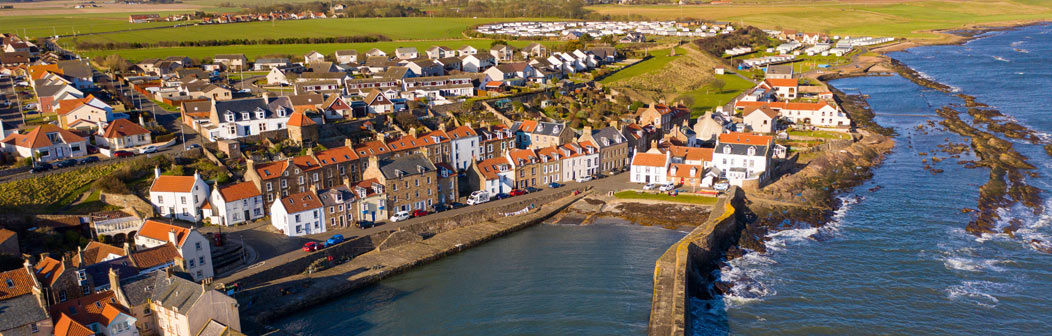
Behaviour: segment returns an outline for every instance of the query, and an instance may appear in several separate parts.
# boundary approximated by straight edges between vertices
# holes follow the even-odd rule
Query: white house
[[[335,52],[336,62],[340,64],[347,64],[358,63],[358,54],[356,50],[337,50]]]
[[[720,170],[732,185],[741,186],[745,180],[757,180],[761,182],[770,177],[767,169],[770,164],[772,156],[773,137],[746,133],[726,133],[720,135],[713,153],[713,165]]]
[[[214,188],[210,196],[211,218],[212,224],[228,226],[262,218],[265,214],[265,205],[260,190],[251,182],[242,182],[236,184]]]
[[[312,51],[304,55],[304,64],[309,64],[317,62],[323,62],[325,57],[324,55],[316,51]]]
[[[36,157],[38,161],[45,162],[55,160],[78,157],[87,155],[87,140],[71,132],[50,124],[44,124],[24,134],[11,134],[0,141],[0,148],[5,152],[15,153],[21,157]]]
[[[563,167],[562,166],[563,181],[574,181],[582,177],[595,175],[599,170],[599,152],[598,148],[591,146],[583,146],[579,143],[571,143],[560,146],[559,149],[563,155],[561,160]]]
[[[192,276],[194,281],[210,278],[214,276],[213,264],[211,258],[210,243],[206,237],[194,229],[153,220],[145,220],[135,236],[134,244],[138,250],[151,248],[171,243],[176,247],[184,263],[184,269]]]
[[[478,134],[469,126],[461,126],[445,132],[451,140],[452,156],[454,167],[458,171],[470,168],[471,162],[477,157],[481,157],[480,146],[480,140]],[[439,127],[444,129],[444,123]]]
[[[670,151],[663,154],[658,151],[655,146],[648,151],[643,153],[636,153],[632,158],[630,180],[634,183],[656,183],[660,184],[667,183],[667,174],[670,163]]]
[[[275,201],[271,207],[271,220],[274,227],[286,235],[292,237],[326,232],[325,220],[324,216],[323,205],[316,193],[312,190],[306,192],[294,194],[282,198]]]
[[[404,60],[415,59],[419,57],[418,53],[417,48],[413,47],[403,47],[399,48],[396,48],[395,53],[397,58]]]
[[[814,103],[806,102],[759,102],[739,101],[735,103],[735,108],[739,110],[744,110],[749,108],[767,106],[778,112],[780,116],[793,123],[829,127],[842,127],[849,126],[851,122],[847,115],[836,106],[823,100]]]
[[[464,57],[461,67],[464,72],[475,72],[473,73],[481,72],[496,64],[496,60],[491,54],[472,54]]]
[[[287,97],[279,97],[271,98],[263,97],[217,101],[213,100],[208,122],[201,125],[202,132],[208,140],[213,141],[221,139],[235,139],[247,136],[256,135],[264,132],[285,129],[290,115],[293,111],[291,103]]]
[[[158,211],[161,216],[170,217],[193,222],[199,222],[202,218],[201,207],[208,198],[209,188],[196,170],[193,176],[175,176],[161,175],[160,168],[155,168],[155,179],[151,186],[149,197],[150,201]]]
[[[124,118],[115,120],[103,129],[100,129],[101,137],[96,136],[96,143],[101,146],[107,146],[112,150],[119,150],[137,147],[147,145],[152,143],[151,132],[143,127]]]
[[[457,50],[457,55],[461,57],[467,56],[470,55],[475,55],[479,52],[478,51],[477,49],[469,45],[465,45],[458,49]]]
[[[480,179],[478,189],[486,191],[491,195],[510,192],[513,189],[515,184],[514,180],[515,176],[514,170],[506,158],[502,156],[496,157],[479,161],[472,168]]]

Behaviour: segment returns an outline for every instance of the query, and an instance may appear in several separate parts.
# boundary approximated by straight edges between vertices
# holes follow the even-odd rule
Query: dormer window
[[[234,122],[235,120],[235,116],[233,112],[227,112],[225,115],[227,123],[228,122]]]
[[[285,117],[286,115],[286,109],[283,107],[278,107],[277,112],[278,116],[281,117]]]
[[[250,113],[246,112],[242,112],[242,119],[245,120],[249,120],[250,118]]]
[[[730,154],[731,150],[730,146],[724,146],[722,151],[723,151],[724,154]]]
[[[255,113],[257,119],[263,119],[265,115],[265,113],[263,110],[259,109],[257,109]]]
[[[756,149],[755,147],[751,147],[747,149],[749,150],[747,151],[749,156],[754,156],[756,153]]]

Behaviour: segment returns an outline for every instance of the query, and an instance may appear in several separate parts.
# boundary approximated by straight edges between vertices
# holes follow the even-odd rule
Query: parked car
[[[587,182],[592,180],[592,177],[590,176],[581,176],[576,179],[576,182],[581,183]]]
[[[332,246],[340,243],[344,241],[344,237],[340,234],[336,234],[329,238],[326,242],[325,246]]]
[[[80,159],[77,164],[83,165],[85,164],[99,162],[100,160],[98,157],[94,156],[91,156]]]
[[[498,200],[504,199],[510,197],[510,195],[506,193],[499,193],[495,195],[492,197]]]
[[[528,193],[524,190],[520,189],[514,189],[508,193],[511,196],[518,196],[527,194]]]
[[[252,93],[252,90],[250,89],[242,89],[237,91],[239,93]]]
[[[302,250],[307,252],[311,252],[319,250],[322,247],[316,242],[308,242],[303,245]]]
[[[450,204],[449,205],[450,209],[457,209],[462,208],[467,206],[467,204],[462,203],[458,202],[454,202]]]
[[[128,151],[117,151],[113,153],[113,157],[121,158],[126,157],[130,157],[134,156],[134,154]]]
[[[532,193],[537,192],[542,190],[534,187],[528,187],[525,189],[527,193]]]
[[[187,151],[188,150],[191,150],[196,149],[202,147],[198,144],[190,144],[185,147]]]
[[[73,166],[77,164],[77,160],[75,159],[68,159],[66,160],[59,161],[54,164],[55,169],[56,168],[62,168],[69,167]]]
[[[549,189],[550,188],[558,188],[564,186],[561,184],[556,182],[552,182],[548,184]]]
[[[23,108],[25,110],[35,110],[37,105],[38,104],[32,103],[27,103],[29,104],[25,104]]]
[[[656,184],[651,183],[647,183],[647,184],[643,186],[643,190],[652,190],[656,188],[657,187]]]
[[[53,168],[51,164],[47,163],[38,163],[30,169],[30,173],[38,173],[43,172],[49,170]]]
[[[718,191],[725,191],[729,189],[730,185],[729,181],[725,180],[720,180],[714,184],[713,188]]]
[[[157,148],[155,146],[151,145],[150,145],[140,149],[139,152],[140,154],[155,153],[157,152]]]
[[[376,226],[376,224],[375,222],[367,221],[360,221],[357,223],[357,227],[361,229],[365,229],[370,228]]]
[[[676,189],[676,185],[672,183],[668,183],[663,185],[662,185],[659,190],[664,192],[671,191],[675,189]]]
[[[393,222],[398,222],[406,220],[410,218],[410,213],[406,211],[399,211],[389,219]]]
[[[432,212],[437,213],[452,209],[447,205],[445,204],[435,204],[432,208]]]
[[[414,218],[425,216],[429,214],[429,212],[425,210],[419,209],[412,211],[411,217]]]

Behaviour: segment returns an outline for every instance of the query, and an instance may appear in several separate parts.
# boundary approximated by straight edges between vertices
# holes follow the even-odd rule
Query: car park
[[[390,219],[393,222],[398,222],[406,220],[410,218],[410,213],[406,211],[399,211],[393,215]]]
[[[83,165],[85,164],[99,162],[100,160],[98,157],[94,156],[89,156],[81,159],[78,162],[79,165]]]
[[[311,252],[319,250],[322,247],[316,242],[308,242],[303,245],[302,250],[306,252]]]
[[[77,160],[73,159],[68,159],[66,160],[59,161],[54,164],[55,169],[56,168],[62,168],[69,167],[73,166],[77,164]]]
[[[335,234],[327,240],[325,245],[328,246],[332,246],[340,243],[344,241],[344,237],[340,234]]]
[[[643,186],[643,190],[652,190],[658,187],[657,186],[657,185],[652,183],[647,183],[647,184]]]

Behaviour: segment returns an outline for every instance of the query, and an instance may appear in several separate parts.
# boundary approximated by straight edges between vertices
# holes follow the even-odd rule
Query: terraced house
[[[600,172],[615,172],[623,170],[628,166],[629,154],[628,140],[620,131],[613,127],[606,127],[598,130],[594,130],[589,126],[585,126],[582,131],[582,135],[576,140],[580,143],[588,142],[599,147],[599,166],[598,168]]]
[[[312,185],[320,189],[332,188],[348,179],[355,182],[361,179],[361,167],[358,163],[360,159],[357,149],[346,146],[342,146],[315,153],[312,149],[308,149],[307,155],[291,158],[284,161],[257,164],[251,159],[247,160],[247,169],[244,177],[246,181],[252,182],[260,191],[263,199],[267,204],[272,204],[275,200],[289,195],[308,191]],[[361,149],[362,153],[373,155],[370,149]],[[385,146],[381,146],[383,152],[390,152]]]
[[[30,263],[27,259],[22,267],[0,273],[0,297],[0,307],[4,307],[0,321],[0,335],[28,335],[37,336],[52,335],[54,324],[46,308],[47,304],[40,283],[35,277]]]
[[[505,155],[507,151],[516,148],[514,133],[511,128],[501,125],[484,125],[474,130],[478,134],[480,142],[479,149],[478,159],[486,159]]]
[[[521,189],[540,186],[544,179],[542,171],[546,168],[533,149],[512,149],[507,152],[505,156],[506,160],[514,171],[515,188]]]
[[[291,104],[287,97],[282,97],[270,99],[266,96],[262,98],[252,98],[221,101],[212,100],[208,123],[200,123],[200,132],[211,141],[223,139],[236,139],[254,135],[258,135],[264,132],[282,130],[286,129],[288,120],[293,111]]]
[[[564,123],[544,122],[532,120],[517,121],[511,126],[512,131],[516,136],[517,148],[532,148],[534,149],[547,147],[564,145],[572,142],[574,135],[572,130]]]
[[[387,193],[387,208],[393,211],[427,210],[435,204],[438,196],[438,179],[437,168],[427,157],[419,153],[416,153],[395,158],[381,160],[374,156],[369,158],[368,169],[362,174],[365,179],[375,179],[384,186]]]

